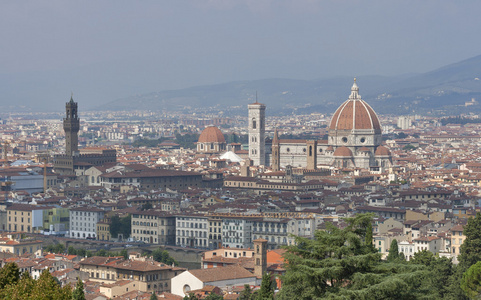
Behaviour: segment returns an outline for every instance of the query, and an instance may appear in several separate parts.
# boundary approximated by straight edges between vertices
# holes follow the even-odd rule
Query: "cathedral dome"
[[[198,143],[226,143],[224,136],[220,130],[217,127],[213,126],[209,126],[203,130],[200,136],[199,135]]]
[[[354,156],[353,155],[352,151],[348,148],[344,146],[340,147],[338,147],[334,152],[333,156],[337,156],[348,157]]]
[[[332,130],[345,130],[362,129],[381,130],[380,122],[375,112],[366,102],[362,100],[358,92],[359,89],[355,81],[351,89],[351,94],[348,100],[343,103],[336,111],[334,114],[329,127]]]
[[[362,147],[357,151],[362,152],[370,152],[370,149],[366,147],[362,146],[364,147]]]
[[[391,154],[388,148],[385,147],[381,145],[379,146],[378,146],[375,152],[375,156],[391,156]]]

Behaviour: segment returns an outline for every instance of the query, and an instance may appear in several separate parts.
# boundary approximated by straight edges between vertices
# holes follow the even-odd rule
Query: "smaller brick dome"
[[[353,155],[352,151],[348,148],[344,146],[343,146],[336,149],[333,155],[335,156],[348,157],[352,157]]]
[[[360,152],[370,152],[369,148],[368,148],[364,146],[360,148],[359,151]]]
[[[375,152],[375,156],[390,156],[391,154],[388,148],[385,147],[381,145],[382,146],[378,146]]]
[[[199,135],[198,143],[224,143],[226,142],[224,137],[222,133],[217,127],[213,126],[209,126],[203,130],[200,136]]]

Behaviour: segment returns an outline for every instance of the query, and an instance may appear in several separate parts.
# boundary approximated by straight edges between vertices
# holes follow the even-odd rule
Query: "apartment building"
[[[253,219],[245,219],[245,217],[226,216],[221,219],[223,219],[222,226],[222,242],[224,247],[237,248],[253,248],[252,239],[252,231]]]
[[[222,247],[222,221],[221,217],[217,216],[213,216],[208,219],[209,223],[208,225],[209,229],[209,239],[208,243],[209,245],[208,249],[216,249]]]
[[[43,211],[48,209],[51,207],[33,205],[27,204],[14,204],[6,208],[7,214],[7,225],[8,231],[18,231],[32,233],[36,229],[43,229]]]
[[[97,223],[101,221],[104,217],[105,211],[99,208],[95,207],[85,206],[87,207],[78,207],[70,209],[70,232],[69,236],[72,238],[86,239],[87,238],[96,239],[97,233]]]
[[[209,247],[209,230],[208,226],[209,222],[209,216],[191,214],[193,215],[182,215],[176,216],[176,245],[184,247],[207,248]]]
[[[152,210],[146,210],[133,213],[131,222],[131,237],[135,240],[143,241],[147,243],[166,245],[175,245],[175,223],[176,217],[164,211]]]

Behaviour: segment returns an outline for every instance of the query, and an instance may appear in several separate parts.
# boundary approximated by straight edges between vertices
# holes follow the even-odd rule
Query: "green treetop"
[[[347,226],[341,230],[328,222],[325,231],[316,231],[312,240],[301,237],[295,237],[295,244],[287,247],[287,251],[284,256],[287,263],[282,287],[276,298],[281,300],[288,299],[399,299],[439,299],[439,295],[433,289],[424,278],[428,278],[430,274],[428,269],[424,265],[414,264],[409,264],[403,261],[387,262],[381,260],[381,254],[376,252],[367,240],[369,225],[372,221],[372,215],[362,214],[354,217],[345,219]]]

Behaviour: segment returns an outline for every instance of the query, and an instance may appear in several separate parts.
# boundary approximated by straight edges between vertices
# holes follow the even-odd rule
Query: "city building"
[[[8,231],[33,233],[38,229],[43,229],[43,218],[44,210],[50,209],[50,207],[33,205],[27,204],[14,204],[6,208],[7,214],[7,219]]]
[[[27,253],[31,254],[35,254],[42,255],[42,246],[43,242],[40,240],[36,240],[33,238],[27,237],[23,237],[23,233],[19,232],[14,232],[12,233],[3,233],[0,237],[0,252],[12,253],[18,255],[22,255]]]
[[[195,290],[199,290],[208,285],[216,286],[222,289],[231,286],[244,286],[245,284],[252,285],[257,285],[257,277],[253,274],[244,268],[239,266],[228,266],[221,268],[209,268],[205,269],[189,270],[182,273],[173,278],[172,279],[172,293],[184,297],[191,291]]]
[[[457,225],[450,229],[451,233],[451,253],[453,258],[455,258],[453,260],[456,264],[458,261],[458,256],[460,253],[460,248],[466,238],[466,237],[463,233],[464,229],[462,225]]]
[[[114,188],[119,188],[124,185],[137,187],[141,190],[146,191],[158,189],[183,189],[189,187],[202,187],[202,174],[195,172],[159,169],[147,169],[132,171],[125,171],[117,170],[100,175],[101,186],[111,189]]]
[[[176,246],[189,247],[202,248],[206,249],[210,246],[209,243],[209,216],[190,214],[184,214],[176,216]]]
[[[152,244],[171,245],[175,245],[175,221],[176,217],[164,211],[148,210],[133,213],[131,223],[131,238],[138,241],[143,241]]]
[[[94,165],[96,166],[106,164],[104,163],[116,162],[116,149],[92,148],[78,149],[78,134],[80,127],[80,120],[78,116],[78,103],[73,101],[73,95],[68,103],[66,103],[66,116],[63,120],[63,126],[65,134],[65,154],[59,154],[54,156],[54,169],[56,173],[69,175],[73,174],[82,173],[87,169]]]
[[[252,248],[252,229],[253,219],[246,219],[242,217],[226,216],[222,218],[222,239],[223,247],[238,248]]]
[[[101,221],[104,217],[105,211],[99,208],[86,206],[87,207],[78,207],[70,209],[70,232],[69,236],[72,238],[87,239],[96,239],[97,233],[97,223]]]

